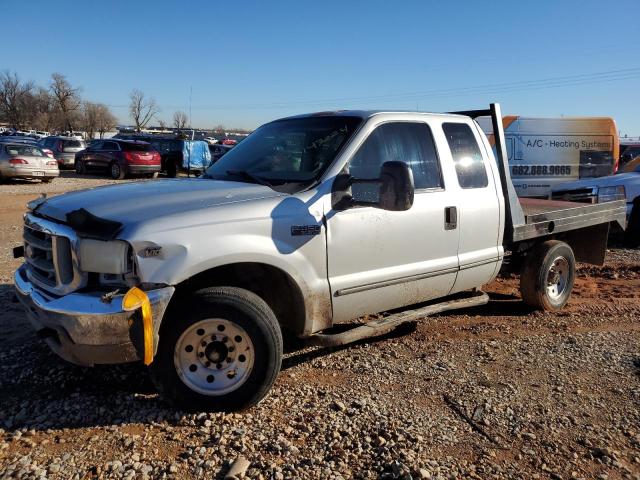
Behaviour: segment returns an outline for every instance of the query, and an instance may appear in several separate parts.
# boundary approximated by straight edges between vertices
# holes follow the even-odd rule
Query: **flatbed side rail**
[[[468,116],[474,119],[480,116],[488,116],[491,118],[494,137],[495,141],[496,159],[499,171],[503,195],[505,200],[505,222],[504,243],[510,243],[514,241],[515,228],[525,225],[525,218],[519,200],[512,183],[508,161],[501,110],[499,103],[491,103],[489,109],[452,112],[451,113]]]
[[[513,242],[523,241],[547,235],[561,233],[597,225],[615,222],[624,230],[626,223],[626,201],[620,200],[596,204],[587,204],[568,202],[543,201],[532,199],[521,199],[526,213],[526,224],[515,227],[513,233]],[[545,212],[535,208],[537,204],[546,206]]]

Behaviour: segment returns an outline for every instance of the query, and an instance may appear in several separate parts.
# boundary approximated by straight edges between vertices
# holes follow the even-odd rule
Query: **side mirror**
[[[357,206],[369,206],[390,211],[402,211],[410,209],[414,200],[414,181],[411,169],[405,162],[397,161],[388,161],[382,165],[379,178],[375,179],[356,179],[347,174],[340,174],[335,178],[332,189],[332,207],[337,210],[345,210]],[[377,201],[361,200],[352,196],[350,192],[351,186],[357,184],[373,184],[378,185]]]
[[[380,181],[379,208],[391,211],[404,211],[410,209],[413,204],[414,198],[414,181],[412,171],[406,162],[396,161],[388,161],[383,164],[381,168]]]

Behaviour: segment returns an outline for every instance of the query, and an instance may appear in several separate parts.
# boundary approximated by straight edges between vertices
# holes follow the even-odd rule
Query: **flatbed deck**
[[[513,225],[513,241],[521,241],[555,233],[559,233],[601,224],[613,221],[617,222],[624,228],[626,220],[626,204],[624,200],[593,204],[563,201],[520,198],[519,201],[525,220],[524,224]]]

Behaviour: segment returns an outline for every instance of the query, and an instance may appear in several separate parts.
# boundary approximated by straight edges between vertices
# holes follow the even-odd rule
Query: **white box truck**
[[[547,198],[555,185],[569,181],[610,175],[617,170],[619,155],[619,140],[615,121],[609,117],[575,117],[541,118],[514,116],[504,116],[503,121],[506,145],[512,180],[518,196],[525,197]],[[488,116],[476,119],[493,144],[491,120]]]

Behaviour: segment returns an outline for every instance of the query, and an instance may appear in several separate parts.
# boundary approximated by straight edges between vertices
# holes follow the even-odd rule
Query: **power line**
[[[640,66],[632,68],[545,78],[541,79],[470,86],[391,94],[354,97],[344,97],[331,99],[284,102],[278,102],[263,104],[234,104],[210,106],[205,105],[192,107],[197,110],[226,110],[243,109],[288,108],[300,106],[323,106],[321,105],[361,102],[370,102],[385,103],[402,100],[411,100],[429,98],[442,98],[473,95],[482,95],[567,87],[589,84],[604,83],[640,78]],[[128,108],[128,105],[108,105],[112,108]],[[171,109],[179,109],[181,106],[167,105],[162,108]]]

